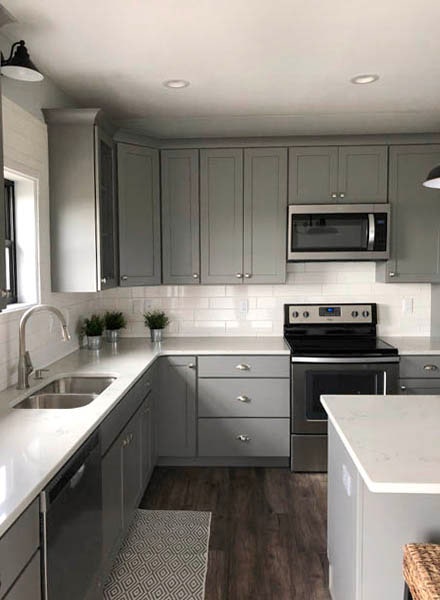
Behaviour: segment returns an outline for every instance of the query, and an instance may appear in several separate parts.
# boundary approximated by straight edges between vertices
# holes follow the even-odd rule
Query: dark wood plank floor
[[[330,598],[327,587],[326,530],[326,476],[321,474],[292,474],[288,469],[274,468],[156,468],[149,486],[141,503],[141,508],[171,510],[204,510],[212,512],[212,518],[207,581],[205,600],[326,600]]]

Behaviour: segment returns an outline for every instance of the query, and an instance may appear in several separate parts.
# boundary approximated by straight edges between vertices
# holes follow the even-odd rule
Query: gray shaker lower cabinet
[[[389,198],[391,206],[391,260],[377,264],[377,280],[386,282],[405,283],[419,282],[434,283],[440,282],[440,190],[425,188],[422,184],[431,169],[440,163],[440,145],[390,146],[389,182]]]
[[[440,538],[437,525],[440,511],[440,496],[432,494],[373,493],[368,489],[341,441],[333,425],[329,423],[328,515],[328,538],[329,586],[333,600],[364,600],[371,597],[377,600],[399,600],[403,599],[402,546],[410,541],[440,543]]]
[[[284,283],[286,279],[286,219],[287,197],[287,148],[254,148],[245,150],[244,159],[244,228],[243,261],[244,283]]]
[[[411,395],[440,395],[440,356],[436,355],[405,355],[401,357],[399,387],[400,394]]]
[[[162,260],[163,284],[200,284],[199,187],[199,155],[198,150],[189,150],[162,150],[161,155],[161,175],[162,187],[161,191],[162,221]]]
[[[196,360],[195,356],[188,356],[178,357],[168,356],[159,358],[160,396],[157,403],[157,448],[160,464],[173,464],[173,458],[189,458],[195,456],[196,448]]]
[[[156,285],[161,283],[160,198],[159,171],[159,159],[157,150],[125,143],[118,143],[117,148],[118,174],[119,249],[120,275],[120,286]]]
[[[40,552],[37,552],[21,574],[8,593],[4,596],[4,600],[40,600],[41,597]]]

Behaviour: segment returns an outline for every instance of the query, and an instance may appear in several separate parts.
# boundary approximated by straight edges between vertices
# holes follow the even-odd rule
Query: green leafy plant
[[[97,336],[101,336],[103,332],[105,325],[104,318],[100,315],[96,314],[92,314],[90,318],[84,318],[82,330],[83,335],[90,337]]]
[[[122,312],[118,311],[107,311],[104,315],[104,321],[106,330],[118,330],[126,327],[126,321],[125,317]]]
[[[145,326],[148,326],[151,330],[158,329],[164,329],[168,325],[170,321],[167,315],[163,311],[159,310],[155,310],[148,312],[144,313],[144,318]]]

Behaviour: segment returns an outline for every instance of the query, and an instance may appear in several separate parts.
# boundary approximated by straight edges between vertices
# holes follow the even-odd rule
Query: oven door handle
[[[395,363],[400,361],[399,356],[394,355],[390,356],[364,357],[311,357],[291,356],[291,362],[294,363],[335,364],[358,364],[391,363]]]

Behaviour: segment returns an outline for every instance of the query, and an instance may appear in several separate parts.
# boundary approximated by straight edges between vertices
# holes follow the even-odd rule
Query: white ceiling
[[[3,31],[11,38],[25,38],[35,64],[83,105],[103,107],[124,126],[165,137],[303,134],[312,133],[356,133],[440,131],[440,0],[74,0],[3,0],[3,5],[17,18],[18,24],[6,25]],[[356,86],[349,83],[351,77],[364,72],[380,74],[380,80],[372,85]],[[161,82],[173,77],[192,81],[189,88],[174,91],[163,87]]]

